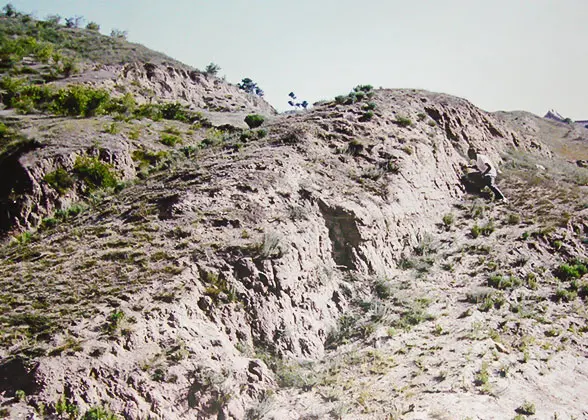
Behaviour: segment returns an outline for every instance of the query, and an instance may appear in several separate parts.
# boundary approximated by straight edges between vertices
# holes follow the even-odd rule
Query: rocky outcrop
[[[564,117],[556,111],[552,109],[553,110],[549,110],[545,115],[544,118],[554,120],[560,122],[564,122],[566,118]]]
[[[61,84],[76,83],[85,83],[106,88],[116,94],[131,93],[139,103],[158,103],[176,101],[188,106],[192,109],[219,112],[259,113],[269,115],[277,114],[275,109],[260,96],[248,93],[218,77],[207,75],[202,72],[168,64],[141,63],[136,62],[123,65],[101,65],[87,68],[84,72],[60,82]]]
[[[51,284],[66,282],[81,295],[93,296],[91,320],[80,313],[78,305],[61,308],[80,322],[58,317],[54,320],[64,332],[45,339],[51,356],[41,357],[33,375],[39,387],[30,403],[57,401],[65,390],[69,401],[86,410],[99,401],[129,418],[156,416],[164,418],[216,417],[247,419],[247,411],[279,380],[267,369],[285,360],[316,360],[325,356],[325,345],[342,314],[374,293],[375,279],[393,279],[399,276],[399,264],[427,243],[429,236],[464,193],[460,181],[468,147],[475,146],[500,164],[502,153],[511,148],[548,156],[545,146],[512,130],[508,124],[458,98],[421,91],[380,90],[370,99],[375,105],[374,115],[367,118],[363,102],[350,105],[322,104],[310,112],[277,117],[267,128],[268,137],[242,146],[203,150],[196,161],[179,159],[169,170],[158,172],[98,206],[76,222],[75,241],[83,246],[70,246],[69,227],[50,240],[59,250],[39,239],[45,253],[67,251],[67,258],[55,269],[29,281]],[[57,288],[56,294],[42,297],[49,308],[64,299]],[[67,346],[69,336],[82,345],[73,352],[54,350]],[[15,342],[0,354],[18,353],[20,344]],[[26,264],[30,270],[45,261],[43,257]],[[91,287],[100,278],[100,296]],[[133,321],[121,326],[117,315]],[[155,141],[147,137],[142,141],[155,147]],[[121,149],[129,149],[132,142],[124,142]],[[41,298],[31,293],[30,302]],[[115,154],[108,158],[116,165]],[[127,166],[120,157],[121,169]]]

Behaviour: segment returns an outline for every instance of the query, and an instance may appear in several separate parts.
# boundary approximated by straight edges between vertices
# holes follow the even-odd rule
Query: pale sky
[[[485,110],[526,110],[542,116],[551,108],[572,119],[588,119],[588,0],[237,0],[11,0],[19,11],[30,13],[41,19],[52,13],[66,17],[76,15],[100,24],[102,33],[109,34],[112,28],[128,30],[128,39],[164,53],[189,65],[202,69],[210,62],[220,65],[229,82],[238,83],[243,77],[250,77],[265,91],[267,100],[279,110],[287,110],[288,92],[294,91],[299,99],[311,102],[346,93],[357,84],[370,84],[376,87],[395,88],[420,88],[464,97]]]

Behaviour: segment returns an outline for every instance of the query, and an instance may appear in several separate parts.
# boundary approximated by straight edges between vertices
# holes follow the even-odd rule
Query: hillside
[[[47,75],[37,56],[21,55],[4,68],[0,167],[3,241],[0,250],[0,412],[8,418],[309,419],[581,418],[587,416],[585,396],[588,391],[587,320],[588,169],[577,164],[588,154],[587,134],[527,113],[487,113],[461,98],[418,90],[391,90],[359,85],[348,94],[315,105],[310,111],[278,116],[266,101],[215,77],[196,72],[140,47],[130,61],[114,44],[112,52],[102,59],[77,51],[78,73],[63,74],[44,84],[29,74]],[[467,192],[462,184],[471,145],[486,153],[500,167],[499,185],[510,201],[496,203],[488,192]],[[3,29],[38,24],[19,16],[1,20]],[[263,116],[261,126],[248,129],[244,116],[255,113]],[[98,34],[74,29],[80,46]],[[46,42],[39,34],[20,31],[17,40],[26,34]]]

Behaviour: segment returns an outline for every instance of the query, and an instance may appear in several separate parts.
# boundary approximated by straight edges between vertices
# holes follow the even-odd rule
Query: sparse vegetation
[[[487,281],[488,286],[495,288],[500,290],[511,289],[518,287],[522,285],[521,279],[513,276],[507,276],[509,277],[498,275],[492,275]]]
[[[455,215],[453,213],[449,213],[444,215],[442,220],[445,227],[448,229],[453,225],[455,219]]]
[[[237,301],[237,296],[235,290],[230,286],[225,278],[215,273],[207,272],[204,276],[204,281],[208,285],[205,290],[205,295],[209,296],[216,301],[234,302]]]
[[[526,401],[526,402],[516,409],[516,412],[520,414],[528,416],[533,415],[536,413],[536,409],[534,404],[530,402]]]

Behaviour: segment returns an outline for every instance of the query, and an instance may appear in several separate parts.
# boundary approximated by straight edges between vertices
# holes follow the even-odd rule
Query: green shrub
[[[512,213],[508,215],[507,219],[507,223],[510,225],[516,225],[520,223],[521,219],[521,218],[518,214],[514,213]]]
[[[335,349],[340,345],[348,343],[349,340],[358,334],[357,319],[355,316],[347,314],[342,316],[338,319],[337,326],[328,333],[325,342],[325,349]]]
[[[216,64],[211,62],[206,66],[204,71],[206,75],[216,76],[219,72],[221,70],[220,66]]]
[[[111,166],[103,162],[96,158],[84,156],[76,159],[73,170],[75,175],[82,181],[85,183],[89,191],[100,188],[116,188],[118,184],[118,180],[113,171]]]
[[[213,300],[217,301],[223,293],[227,302],[237,302],[237,294],[235,290],[228,282],[224,277],[219,277],[216,273],[208,272],[204,275],[204,280],[208,285],[205,289],[204,294],[212,298]]]
[[[372,91],[373,90],[373,86],[368,84],[364,85],[359,85],[354,88],[354,92],[362,92],[367,93]]]
[[[577,298],[577,292],[572,290],[558,289],[555,294],[554,299],[557,302],[569,302]]]
[[[127,116],[131,116],[137,108],[137,104],[133,94],[127,93],[119,98],[115,98],[111,99],[106,108],[104,113],[111,114],[116,113]]]
[[[214,146],[219,145],[223,143],[225,139],[225,135],[223,131],[215,128],[210,128],[212,129],[207,130],[206,136],[204,140],[201,142],[202,146]]]
[[[372,102],[370,102],[366,104],[361,108],[364,110],[368,111],[372,111],[376,109],[377,107],[376,103]]]
[[[139,164],[139,168],[144,169],[151,166],[156,166],[168,157],[168,152],[162,151],[157,152],[146,150],[135,150],[132,154],[132,159]]]
[[[373,111],[367,111],[361,116],[360,120],[363,121],[367,121],[371,120],[374,116],[375,115]]]
[[[86,29],[93,31],[99,31],[100,29],[100,25],[95,22],[90,22],[86,25]]]
[[[515,411],[520,414],[530,416],[530,415],[534,415],[536,413],[536,409],[534,404],[530,402],[525,402],[525,403],[516,409]]]
[[[173,147],[177,144],[182,143],[182,138],[174,134],[162,133],[160,137],[160,142],[163,144],[167,146]]]
[[[81,213],[85,210],[85,207],[79,204],[75,204],[70,207],[66,209],[61,209],[56,211],[54,216],[60,220],[67,220],[71,218],[75,217]]]
[[[503,290],[508,289],[512,289],[520,286],[523,282],[518,278],[513,276],[505,277],[498,275],[492,275],[487,281],[488,286],[498,289]]]
[[[71,86],[67,88],[59,90],[56,94],[50,109],[57,114],[73,116],[82,116],[87,117],[104,113],[106,108],[110,101],[110,95],[106,90],[100,89],[96,89],[84,86]]]
[[[248,125],[250,129],[256,128],[262,125],[265,119],[262,115],[256,114],[250,114],[245,117],[245,121],[247,125]]]
[[[365,146],[359,141],[355,139],[352,139],[348,144],[346,148],[345,152],[353,156],[357,156],[358,155],[364,150]]]
[[[54,189],[61,195],[62,195],[74,186],[75,180],[64,168],[59,168],[45,175],[44,180]]]
[[[161,106],[161,115],[164,119],[181,121],[182,122],[190,122],[190,117],[186,109],[182,104],[178,103],[167,103],[162,105]]]
[[[448,228],[454,223],[454,221],[455,217],[453,213],[449,213],[444,215],[442,220],[445,227]]]
[[[588,268],[585,262],[575,261],[570,264],[563,264],[554,271],[554,275],[558,278],[563,281],[567,281],[580,278],[588,272]]]
[[[479,237],[481,233],[481,229],[476,223],[471,229],[471,231],[470,232],[472,237],[475,238]]]
[[[413,122],[407,117],[401,116],[397,116],[395,120],[395,123],[403,127],[409,127],[413,125]]]
[[[374,285],[374,291],[376,295],[377,296],[382,299],[388,299],[392,294],[390,285],[388,281],[384,280],[377,280],[375,284]]]
[[[121,418],[108,410],[104,408],[100,407],[92,407],[86,412],[82,418],[82,420],[118,420]]]
[[[120,325],[125,315],[122,311],[118,310],[114,310],[108,317],[106,322],[103,327],[104,331],[110,334],[114,334]]]

